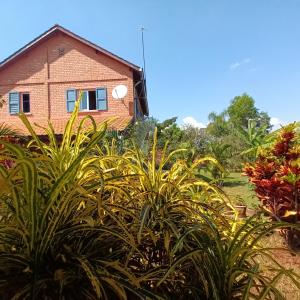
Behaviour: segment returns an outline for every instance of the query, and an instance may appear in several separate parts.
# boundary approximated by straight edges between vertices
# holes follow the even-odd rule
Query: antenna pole
[[[146,79],[146,70],[145,53],[144,37],[144,33],[145,29],[142,25],[140,28],[141,32],[142,47],[143,61],[143,76],[142,80],[143,84],[142,86],[143,86],[144,97],[147,104],[147,96]],[[147,109],[148,111],[148,107],[147,105]]]
[[[143,60],[144,77],[145,80],[146,77],[146,68],[145,57],[145,53],[144,38],[144,32],[145,28],[143,26],[140,28],[141,32],[142,44]]]

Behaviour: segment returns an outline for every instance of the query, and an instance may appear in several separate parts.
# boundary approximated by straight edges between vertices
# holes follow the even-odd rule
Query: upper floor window
[[[96,92],[95,90],[91,90],[89,91],[82,91],[82,97],[81,101],[80,110],[95,110],[97,109]]]
[[[81,97],[80,107],[80,111],[108,110],[107,99],[107,92],[106,88],[97,88],[94,90],[87,90],[81,91],[82,99]],[[78,98],[79,98],[80,92],[80,91],[73,89],[69,89],[66,93],[67,111],[71,113],[74,109],[75,103]]]
[[[29,113],[30,111],[30,94],[28,93],[22,93],[21,96],[22,111],[25,113]]]
[[[30,95],[29,93],[11,92],[9,94],[9,110],[10,114],[17,114],[21,112],[28,113],[30,112]]]

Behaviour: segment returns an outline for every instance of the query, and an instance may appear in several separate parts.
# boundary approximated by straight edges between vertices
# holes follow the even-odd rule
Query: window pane
[[[76,90],[68,90],[67,93],[67,100],[72,101],[76,101]]]
[[[19,113],[20,109],[20,100],[19,93],[17,92],[10,92],[9,95],[9,108],[10,114],[15,114]]]
[[[77,93],[75,89],[70,89],[66,91],[67,110],[67,112],[72,112],[74,109],[76,99],[76,95]]]
[[[83,91],[82,93],[82,97],[80,105],[80,109],[83,110],[87,110],[87,91]]]
[[[30,111],[30,95],[28,94],[22,94],[22,102],[23,112],[25,113],[29,113]]]
[[[96,100],[96,92],[94,91],[89,91],[89,110],[95,110],[97,109]]]
[[[67,104],[67,110],[68,112],[72,112],[73,111],[75,106],[75,102],[71,101],[68,101]]]
[[[106,100],[106,89],[104,88],[98,88],[97,91],[97,99],[100,100]]]
[[[107,104],[105,100],[103,101],[104,100],[99,100],[98,103],[98,110],[106,110],[107,108]]]

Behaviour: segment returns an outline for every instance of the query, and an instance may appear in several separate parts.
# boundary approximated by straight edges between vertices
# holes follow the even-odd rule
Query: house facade
[[[0,94],[5,102],[0,112],[0,123],[4,122],[26,134],[26,130],[18,117],[18,113],[24,112],[32,124],[36,123],[44,127],[50,119],[57,134],[61,133],[74,108],[75,102],[81,94],[83,96],[80,105],[79,119],[89,114],[93,116],[98,123],[116,117],[111,126],[117,130],[123,130],[130,122],[148,115],[148,105],[146,95],[146,87],[142,69],[58,25],[56,25],[0,63]],[[113,90],[120,85],[128,92],[121,98],[113,97]],[[42,131],[37,126],[36,131]]]

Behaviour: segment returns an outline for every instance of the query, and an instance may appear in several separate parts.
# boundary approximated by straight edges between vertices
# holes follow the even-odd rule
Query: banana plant
[[[268,125],[258,126],[257,125],[257,121],[253,119],[249,119],[247,128],[244,128],[240,126],[235,127],[236,132],[239,137],[243,140],[247,149],[241,152],[241,155],[250,155],[252,154],[256,156],[260,147],[268,142],[268,137],[269,139],[267,128],[268,130]]]

